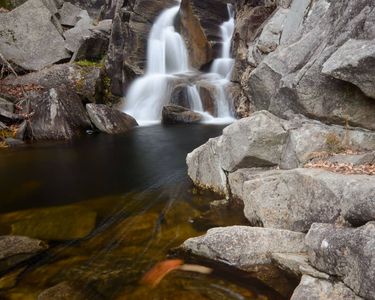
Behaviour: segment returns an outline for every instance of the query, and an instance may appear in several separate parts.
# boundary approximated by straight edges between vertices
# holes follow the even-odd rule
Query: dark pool
[[[217,199],[215,195],[195,189],[187,177],[185,160],[187,153],[211,138],[221,134],[223,126],[156,126],[139,128],[123,136],[91,135],[73,143],[45,144],[33,145],[18,149],[0,151],[0,234],[24,235],[48,241],[50,248],[46,252],[6,272],[0,273],[0,299],[36,299],[42,291],[62,283],[66,283],[79,291],[81,299],[287,299],[296,284],[295,280],[274,271],[264,271],[260,274],[244,274],[223,266],[201,261],[197,262],[214,268],[214,274],[206,275],[178,271],[170,274],[155,288],[139,285],[139,279],[156,263],[175,255],[171,250],[179,245],[187,238],[203,234],[211,226],[242,225],[245,221],[239,210],[210,210],[209,202]],[[182,257],[188,261],[194,258]]]

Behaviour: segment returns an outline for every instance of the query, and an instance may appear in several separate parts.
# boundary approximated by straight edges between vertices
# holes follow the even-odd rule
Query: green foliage
[[[76,61],[75,64],[79,65],[77,66],[86,67],[97,67],[102,68],[104,65],[103,60],[99,61],[92,61],[86,60],[82,60],[80,61]]]

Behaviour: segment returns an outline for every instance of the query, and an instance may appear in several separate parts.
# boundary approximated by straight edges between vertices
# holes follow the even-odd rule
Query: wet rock
[[[65,140],[72,139],[81,135],[87,130],[92,128],[91,123],[88,117],[85,109],[79,96],[62,85],[60,88],[53,88],[41,93],[35,93],[29,96],[31,112],[33,113],[29,120],[32,135],[32,139],[39,141],[42,140]]]
[[[327,60],[323,66],[322,73],[332,76],[337,79],[349,82],[360,88],[368,97],[375,98],[375,76],[374,72],[375,62],[375,56],[374,41],[368,40],[356,40],[350,39],[342,46]]]
[[[291,300],[335,300],[340,299],[355,300],[359,300],[364,299],[354,294],[352,290],[351,290],[341,282],[334,282],[322,279],[318,279],[304,274],[299,285],[294,292],[292,296]]]
[[[196,83],[202,103],[203,109],[204,111],[209,113],[213,116],[217,116],[218,112],[217,111],[217,107],[216,103],[217,93],[216,87],[211,83],[207,81],[201,80]]]
[[[171,95],[170,104],[179,106],[184,107],[189,109],[190,108],[189,97],[187,87],[185,84],[183,84],[175,86]]]
[[[190,253],[206,258],[227,263],[227,264],[246,271],[250,269],[255,265],[261,265],[271,263],[270,255],[275,252],[280,253],[298,253],[307,251],[304,244],[304,234],[288,231],[275,229],[259,228],[244,226],[234,226],[230,227],[216,228],[208,230],[207,234],[200,237],[188,239],[181,247],[181,249]]]
[[[51,21],[52,17],[52,13],[41,0],[30,0],[12,11],[7,13],[0,14],[0,51],[7,60],[26,70],[35,71],[40,70],[59,61],[71,57],[64,47],[64,39]]]
[[[11,235],[20,235],[45,240],[59,240],[57,241],[79,239],[85,237],[93,230],[96,224],[96,213],[92,211],[79,206],[70,206],[45,208],[22,211],[1,215],[1,224],[10,227]]]
[[[101,131],[110,134],[114,134],[125,133],[138,125],[134,118],[120,111],[111,108],[105,105],[93,104],[87,104],[86,107],[89,116],[94,125]]]
[[[28,237],[20,236],[0,236],[0,273],[32,257],[48,248],[47,244],[39,240],[33,239]]]
[[[164,124],[174,124],[185,123],[189,124],[194,123],[198,123],[203,120],[201,119],[203,118],[201,114],[192,111],[188,109],[181,106],[173,105],[169,105],[171,106],[167,106],[163,107],[162,116],[162,120]]]
[[[363,224],[374,219],[375,215],[375,207],[372,200],[375,195],[375,177],[366,175],[345,175],[317,169],[297,169],[289,171],[283,171],[275,170],[259,173],[244,183],[243,190],[244,210],[246,218],[253,224],[261,224],[266,227],[279,228],[297,231],[307,232],[312,224],[316,222],[333,223],[341,216],[347,221],[354,225]]]
[[[63,85],[69,90],[80,96],[84,102],[103,102],[102,96],[103,85],[101,73],[101,66],[93,64],[92,66],[79,66],[80,62],[72,64],[67,64],[55,65],[37,72],[30,73],[16,78],[5,79],[3,82],[10,86],[17,86],[34,85],[48,89],[57,88]]]
[[[18,281],[18,276],[24,272],[26,268],[27,267],[23,267],[18,269],[17,270],[6,274],[1,277],[0,278],[0,290],[10,289],[15,287],[17,285]]]
[[[325,120],[337,124],[343,124],[347,122],[352,125],[371,129],[375,129],[375,107],[372,100],[357,87],[352,84],[322,73],[323,66],[341,46],[350,39],[364,40],[372,40],[371,34],[362,25],[366,23],[373,24],[373,20],[369,17],[371,10],[371,1],[357,1],[347,0],[333,3],[325,0],[317,1],[294,1],[288,14],[281,38],[281,45],[273,52],[267,55],[253,71],[247,75],[241,82],[248,82],[247,97],[253,101],[256,110],[266,109],[279,116],[286,116],[290,111],[303,114],[315,119]],[[337,15],[338,11],[342,12],[339,19]]]
[[[212,48],[199,20],[194,13],[192,5],[190,0],[183,0],[181,3],[180,11],[181,33],[187,42],[187,46],[189,54],[189,61],[194,68],[200,69],[204,65],[211,61],[213,57]]]
[[[341,227],[330,224],[314,224],[306,237],[306,243],[309,249],[309,259],[312,265],[318,269],[342,279],[345,284],[358,295],[366,299],[375,299],[375,291],[374,287],[375,273],[373,266],[375,262],[375,257],[373,251],[375,240],[375,223],[372,222],[358,228],[349,228]]]

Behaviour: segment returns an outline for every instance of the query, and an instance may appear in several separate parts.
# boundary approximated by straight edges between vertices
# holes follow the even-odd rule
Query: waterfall
[[[234,15],[234,9],[232,4],[228,4],[228,8],[229,20],[223,23],[220,28],[222,41],[221,57],[215,59],[213,63],[210,71],[218,76],[213,78],[212,82],[217,92],[217,99],[218,117],[220,118],[227,119],[225,118],[232,119],[232,113],[230,105],[230,100],[225,90],[226,86],[230,83],[230,79],[232,71],[234,64],[234,60],[231,56],[231,44],[235,26]]]
[[[187,77],[197,74],[197,71],[192,70],[189,66],[188,52],[183,39],[174,26],[174,22],[180,8],[180,4],[175,6],[162,12],[153,25],[148,39],[147,48],[147,63],[145,75],[135,80],[129,88],[127,93],[124,107],[124,111],[135,118],[141,126],[160,122],[163,106],[169,103],[174,87],[174,82],[181,80],[181,75]],[[226,122],[232,121],[229,100],[225,92],[225,87],[229,82],[230,74],[233,67],[233,59],[230,58],[230,53],[231,41],[234,29],[234,15],[232,6],[228,5],[230,19],[221,25],[222,45],[223,43],[221,57],[214,60],[211,72],[216,74],[208,74],[207,79],[216,91],[215,99],[217,107],[218,118],[215,118],[206,112],[204,110],[199,90],[195,84],[190,83],[186,86],[189,105],[192,110],[202,113],[204,120],[211,123],[225,119]]]

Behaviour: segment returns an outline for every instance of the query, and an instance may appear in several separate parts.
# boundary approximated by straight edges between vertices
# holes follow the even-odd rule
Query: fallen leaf
[[[183,265],[184,261],[179,259],[174,259],[176,260],[168,260],[161,262],[157,264],[149,271],[144,275],[140,282],[143,284],[148,285],[152,287],[156,287],[161,281],[165,276],[174,270],[179,269],[179,267]]]

